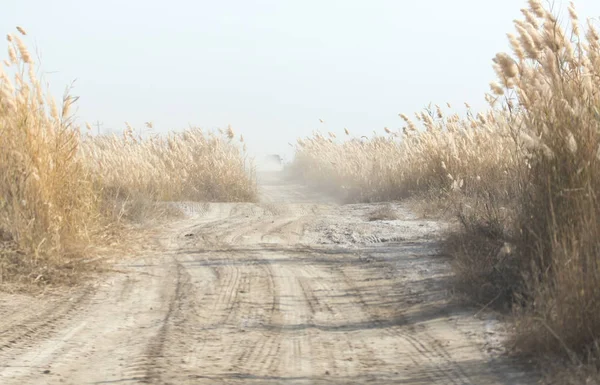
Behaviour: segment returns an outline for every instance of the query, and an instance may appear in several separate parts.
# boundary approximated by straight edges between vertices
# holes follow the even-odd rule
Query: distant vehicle
[[[270,154],[266,156],[266,158],[267,162],[272,163],[274,163],[278,165],[282,165],[283,161],[282,157],[280,155],[276,154]]]

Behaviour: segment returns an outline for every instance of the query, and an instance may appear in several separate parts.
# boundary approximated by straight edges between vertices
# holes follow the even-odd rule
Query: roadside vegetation
[[[429,205],[450,210],[461,226],[445,242],[446,251],[453,256],[458,287],[483,306],[510,306],[514,315],[514,338],[510,345],[518,352],[541,360],[562,358],[566,366],[561,375],[552,377],[554,383],[598,383],[600,363],[600,188],[600,35],[592,22],[580,22],[572,3],[568,9],[568,20],[560,20],[538,0],[529,0],[522,19],[515,21],[516,32],[507,36],[513,53],[498,53],[492,63],[498,76],[486,98],[491,108],[484,112],[470,111],[461,116],[447,112],[450,106],[432,106],[412,117],[400,114],[404,127],[369,139],[348,137],[340,142],[333,133],[298,140],[295,160],[289,172],[317,186],[325,187],[348,201],[381,201],[416,197],[426,200]]]
[[[130,126],[119,136],[92,136],[81,130],[73,115],[76,99],[67,93],[57,103],[38,77],[38,68],[24,41],[26,33],[19,26],[16,33],[8,35],[8,57],[0,65],[0,282],[20,285],[73,283],[83,268],[82,261],[93,259],[96,246],[102,247],[122,242],[127,224],[157,215],[160,202],[178,200],[209,201],[251,201],[256,199],[256,187],[243,147],[231,129],[221,133],[209,133],[194,129],[162,136],[143,138],[135,136]]]

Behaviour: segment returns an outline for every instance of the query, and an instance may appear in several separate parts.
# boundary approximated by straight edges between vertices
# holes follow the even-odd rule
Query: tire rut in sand
[[[12,350],[27,348],[32,343],[41,338],[45,338],[52,334],[61,322],[69,319],[76,314],[79,309],[86,306],[90,300],[94,291],[93,287],[86,287],[81,293],[77,294],[75,298],[61,301],[57,306],[49,306],[40,312],[39,310],[33,311],[30,317],[19,320],[14,320],[8,325],[4,322],[0,321],[0,329],[2,332],[0,335],[0,357],[7,357],[11,355]]]
[[[17,357],[22,357],[33,350],[37,350],[39,341],[54,338],[62,332],[69,331],[68,326],[81,316],[82,310],[89,304],[94,291],[90,286],[79,295],[71,301],[63,301],[55,307],[50,306],[33,316],[29,317],[18,323],[4,324],[0,322],[0,373],[0,383],[4,383],[3,378],[9,379],[15,377],[21,378],[20,383],[30,383],[45,370],[47,370],[47,365],[32,363],[29,359],[16,361]],[[31,312],[35,313],[35,309],[26,309]]]
[[[242,315],[242,317],[249,317],[250,322],[242,326],[244,331],[244,336],[247,341],[240,348],[241,352],[238,353],[235,359],[237,372],[266,376],[276,369],[279,352],[281,348],[281,337],[280,333],[262,329],[265,326],[271,325],[277,313],[281,311],[279,294],[270,264],[258,264],[259,273],[260,281],[264,283],[259,286],[259,282],[255,282],[255,287],[264,288],[264,291],[254,293],[255,308],[263,310],[258,317],[254,318],[252,310],[246,315]]]
[[[277,295],[268,265],[262,264],[240,264],[235,261],[241,257],[232,251],[228,259],[231,263],[219,264],[215,266],[196,266],[188,261],[180,261],[192,278],[207,270],[213,270],[214,282],[201,288],[192,287],[191,291],[197,300],[193,303],[187,300],[180,307],[185,308],[184,317],[175,316],[176,324],[169,330],[166,347],[163,351],[164,361],[180,367],[179,371],[170,370],[168,376],[162,376],[178,383],[196,383],[204,378],[199,373],[249,373],[264,372],[265,376],[271,368],[270,360],[277,357],[278,335],[266,333],[260,326],[270,323],[277,305]],[[155,374],[148,377],[155,381],[159,376]],[[212,256],[209,251],[206,257],[209,261]]]
[[[454,314],[437,286],[444,283],[439,262],[435,263],[434,239],[429,237],[429,229],[408,221],[371,224],[364,220],[374,207],[367,205],[344,205],[288,202],[309,200],[296,185],[279,181],[268,188],[268,203],[216,203],[184,209],[192,217],[165,227],[157,242],[160,246],[143,261],[130,264],[128,273],[116,279],[114,286],[95,289],[94,296],[84,295],[71,302],[47,307],[37,319],[33,310],[22,317],[21,325],[0,319],[0,327],[9,331],[0,335],[0,361],[15,356],[30,368],[4,370],[5,374],[17,374],[16,378],[3,377],[0,367],[0,380],[10,384],[109,383],[192,384],[381,384],[397,383],[424,384],[512,384],[502,372],[488,368],[490,359],[479,351],[480,339],[469,340],[464,325],[454,334]],[[40,379],[38,366],[52,364],[52,374]]]
[[[371,323],[385,334],[395,339],[398,344],[402,344],[404,348],[399,350],[404,351],[412,364],[421,369],[430,368],[420,372],[427,377],[432,384],[447,384],[462,385],[473,384],[459,364],[452,360],[450,355],[441,347],[437,345],[433,339],[429,337],[427,333],[419,332],[413,327],[413,323],[401,311],[391,315],[380,315],[378,310],[366,300],[363,292],[354,284],[352,280],[341,268],[340,273],[347,285],[350,292],[354,293],[353,297],[369,317]],[[385,298],[385,293],[377,293],[378,297]],[[364,274],[356,273],[355,276],[361,276]],[[402,305],[398,304],[399,311]],[[385,320],[391,316],[394,318]],[[367,265],[370,269],[372,266]]]
[[[166,274],[172,277],[172,281],[173,285],[169,289],[165,299],[168,305],[164,316],[161,320],[156,332],[150,337],[140,355],[131,359],[126,365],[123,371],[125,378],[143,383],[151,383],[162,384],[166,382],[163,378],[163,374],[170,363],[164,353],[165,347],[170,334],[177,320],[185,316],[182,313],[182,303],[186,301],[189,296],[190,290],[190,279],[189,275],[183,266],[173,259],[167,268],[171,271]]]

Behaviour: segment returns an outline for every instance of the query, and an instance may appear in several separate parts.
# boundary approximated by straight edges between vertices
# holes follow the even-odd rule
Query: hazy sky
[[[232,126],[248,140],[251,150],[256,152],[289,153],[288,143],[315,130],[342,132],[345,126],[356,135],[369,135],[375,130],[402,127],[398,112],[413,113],[431,102],[459,105],[466,101],[483,108],[483,95],[494,76],[490,61],[496,52],[509,50],[505,34],[513,31],[512,20],[520,16],[519,9],[526,5],[526,0],[368,0],[254,0],[204,1],[106,0],[102,1],[66,0],[2,0],[0,23],[4,32],[13,32],[16,25],[26,28],[30,47],[37,46],[46,78],[59,97],[66,85],[77,78],[73,95],[80,96],[78,115],[82,121],[102,121],[105,128],[123,129],[125,120],[138,127],[151,120],[157,130],[182,129],[192,125],[208,128]],[[600,0],[578,0],[576,4],[581,18],[600,16]]]

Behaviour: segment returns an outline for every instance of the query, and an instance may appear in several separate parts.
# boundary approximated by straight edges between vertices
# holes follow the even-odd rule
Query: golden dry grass
[[[569,7],[569,25],[565,27],[539,0],[528,0],[529,8],[522,10],[525,19],[515,21],[516,33],[507,35],[513,54],[499,53],[492,62],[498,76],[486,98],[492,108],[484,113],[469,112],[466,116],[449,115],[436,105],[416,114],[416,122],[401,113],[404,126],[402,132],[386,131],[386,135],[363,139],[351,138],[344,142],[318,134],[299,141],[292,172],[317,186],[326,186],[351,200],[375,201],[417,196],[433,199],[453,208],[463,230],[451,236],[446,247],[454,256],[460,286],[476,294],[474,298],[484,304],[491,302],[514,303],[516,334],[514,343],[518,351],[540,357],[550,355],[577,363],[570,368],[589,368],[570,375],[579,375],[581,381],[595,381],[600,358],[600,208],[597,195],[600,190],[600,35],[591,22],[581,24],[572,3]]]
[[[23,40],[26,33],[20,26],[17,33],[8,35],[8,57],[0,66],[0,179],[0,283],[9,281],[45,283],[72,282],[81,260],[90,256],[90,245],[102,245],[115,230],[115,223],[140,215],[140,208],[152,208],[154,202],[165,200],[217,200],[228,201],[251,200],[256,199],[256,185],[244,151],[230,127],[224,134],[204,133],[197,129],[143,140],[134,136],[129,128],[123,136],[93,137],[82,135],[72,115],[75,98],[66,94],[58,104],[38,78],[36,65]]]
[[[225,135],[204,132],[199,129],[190,129],[183,132],[147,138],[134,137],[131,129],[126,130],[122,136],[87,136],[80,148],[86,167],[90,171],[96,185],[101,186],[103,195],[109,202],[172,201],[252,201],[256,199],[256,185],[249,172],[251,165],[235,137],[230,127]]]

